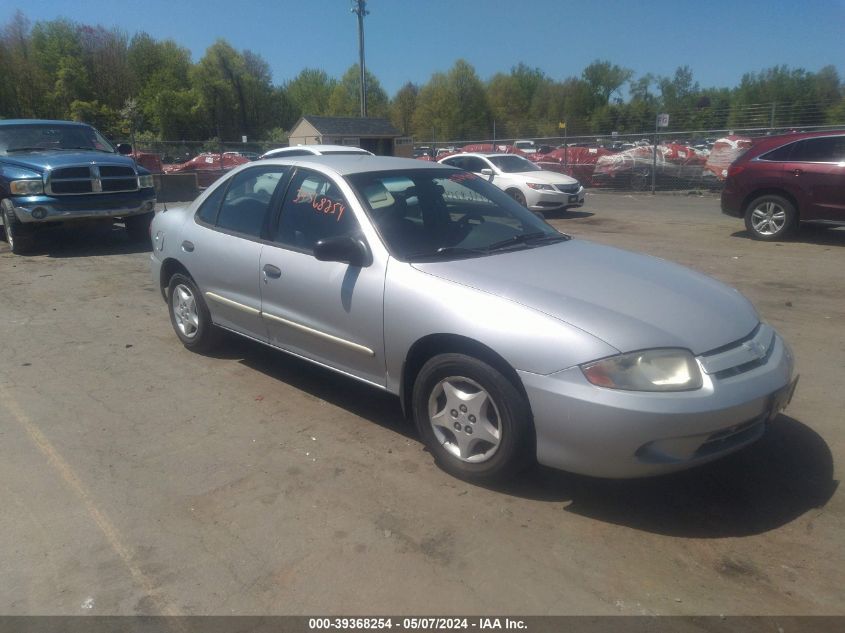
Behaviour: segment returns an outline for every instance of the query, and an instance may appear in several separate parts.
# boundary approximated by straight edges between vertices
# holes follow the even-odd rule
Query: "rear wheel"
[[[797,228],[798,218],[795,206],[786,198],[776,195],[766,195],[753,200],[746,209],[745,216],[745,226],[752,238],[765,241],[775,241],[784,239]]]
[[[32,248],[34,241],[31,227],[28,227],[19,221],[13,210],[13,206],[10,200],[4,199],[0,205],[0,214],[2,214],[5,238],[13,254],[22,254],[28,252]]]
[[[124,224],[130,240],[135,242],[150,241],[149,228],[155,213],[146,213],[139,215],[131,216],[124,218]]]
[[[449,473],[463,479],[484,481],[499,480],[515,473],[531,463],[531,426],[529,408],[525,399],[508,379],[493,367],[478,359],[460,354],[441,354],[430,359],[421,369],[415,381],[412,401],[414,418],[418,431],[440,466]]]
[[[208,352],[217,344],[219,337],[219,332],[212,322],[208,308],[198,288],[191,278],[181,273],[176,273],[171,277],[168,287],[168,304],[171,322],[177,336],[187,349],[197,352]]]

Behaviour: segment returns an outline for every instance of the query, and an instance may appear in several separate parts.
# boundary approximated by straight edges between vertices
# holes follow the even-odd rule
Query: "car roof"
[[[281,148],[277,148],[270,150],[266,153],[275,152],[282,154],[288,151],[294,151],[305,150],[317,154],[318,152],[331,151],[358,152],[364,154],[369,154],[368,151],[356,146],[350,146],[326,144],[312,144],[310,145],[298,145]]]
[[[0,120],[0,126],[23,125],[54,125],[77,126],[81,126],[90,127],[90,125],[82,122],[59,120],[33,119],[8,119],[4,120]]]
[[[321,155],[299,156],[286,158],[282,156],[264,159],[262,162],[274,163],[286,165],[300,165],[304,166],[315,165],[323,166],[337,174],[343,176],[361,173],[385,171],[431,169],[455,169],[450,166],[407,158],[390,157],[363,154],[359,155]]]
[[[488,158],[497,157],[511,157],[515,156],[520,158],[524,158],[524,157],[514,153],[494,153],[472,152],[461,152],[457,154],[456,153],[441,160],[446,160],[452,158],[469,156],[476,157]]]

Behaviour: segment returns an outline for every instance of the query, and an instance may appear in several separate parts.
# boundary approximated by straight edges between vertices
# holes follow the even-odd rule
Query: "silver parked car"
[[[166,299],[175,333],[187,348],[201,352],[214,344],[220,329],[229,330],[398,395],[437,461],[448,471],[463,478],[486,479],[504,476],[533,461],[569,471],[607,477],[630,477],[668,472],[707,462],[753,442],[764,433],[767,422],[788,404],[794,389],[793,362],[788,346],[736,290],[673,263],[575,239],[560,233],[480,176],[434,163],[370,156],[318,156],[266,160],[242,166],[213,185],[188,207],[157,213],[152,225],[152,275]]]

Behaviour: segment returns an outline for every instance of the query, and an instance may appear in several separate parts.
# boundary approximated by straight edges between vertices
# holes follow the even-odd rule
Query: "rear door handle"
[[[263,272],[265,277],[265,283],[268,278],[277,279],[281,277],[281,270],[275,266],[269,264],[265,264],[263,268]]]
[[[794,168],[793,173],[795,176],[799,176],[803,174],[803,170],[801,169],[795,169]]]
[[[191,242],[186,240],[182,242],[181,246],[183,251],[188,252],[193,252],[195,248],[194,244]]]

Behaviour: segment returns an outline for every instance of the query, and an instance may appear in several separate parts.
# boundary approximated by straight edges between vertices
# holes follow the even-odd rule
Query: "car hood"
[[[4,163],[41,171],[73,165],[89,164],[129,166],[134,166],[132,159],[121,155],[94,151],[33,151],[31,152],[22,152],[0,156],[0,160]]]
[[[659,347],[681,347],[700,354],[744,337],[757,326],[759,319],[754,307],[736,290],[711,278],[667,261],[581,240],[571,240],[552,245],[476,258],[445,262],[415,263],[414,267],[426,273],[502,297],[547,314],[596,336],[622,352]]]
[[[557,184],[566,185],[575,184],[577,180],[567,175],[545,170],[539,171],[517,172],[508,174],[519,177],[529,181],[551,184]]]

